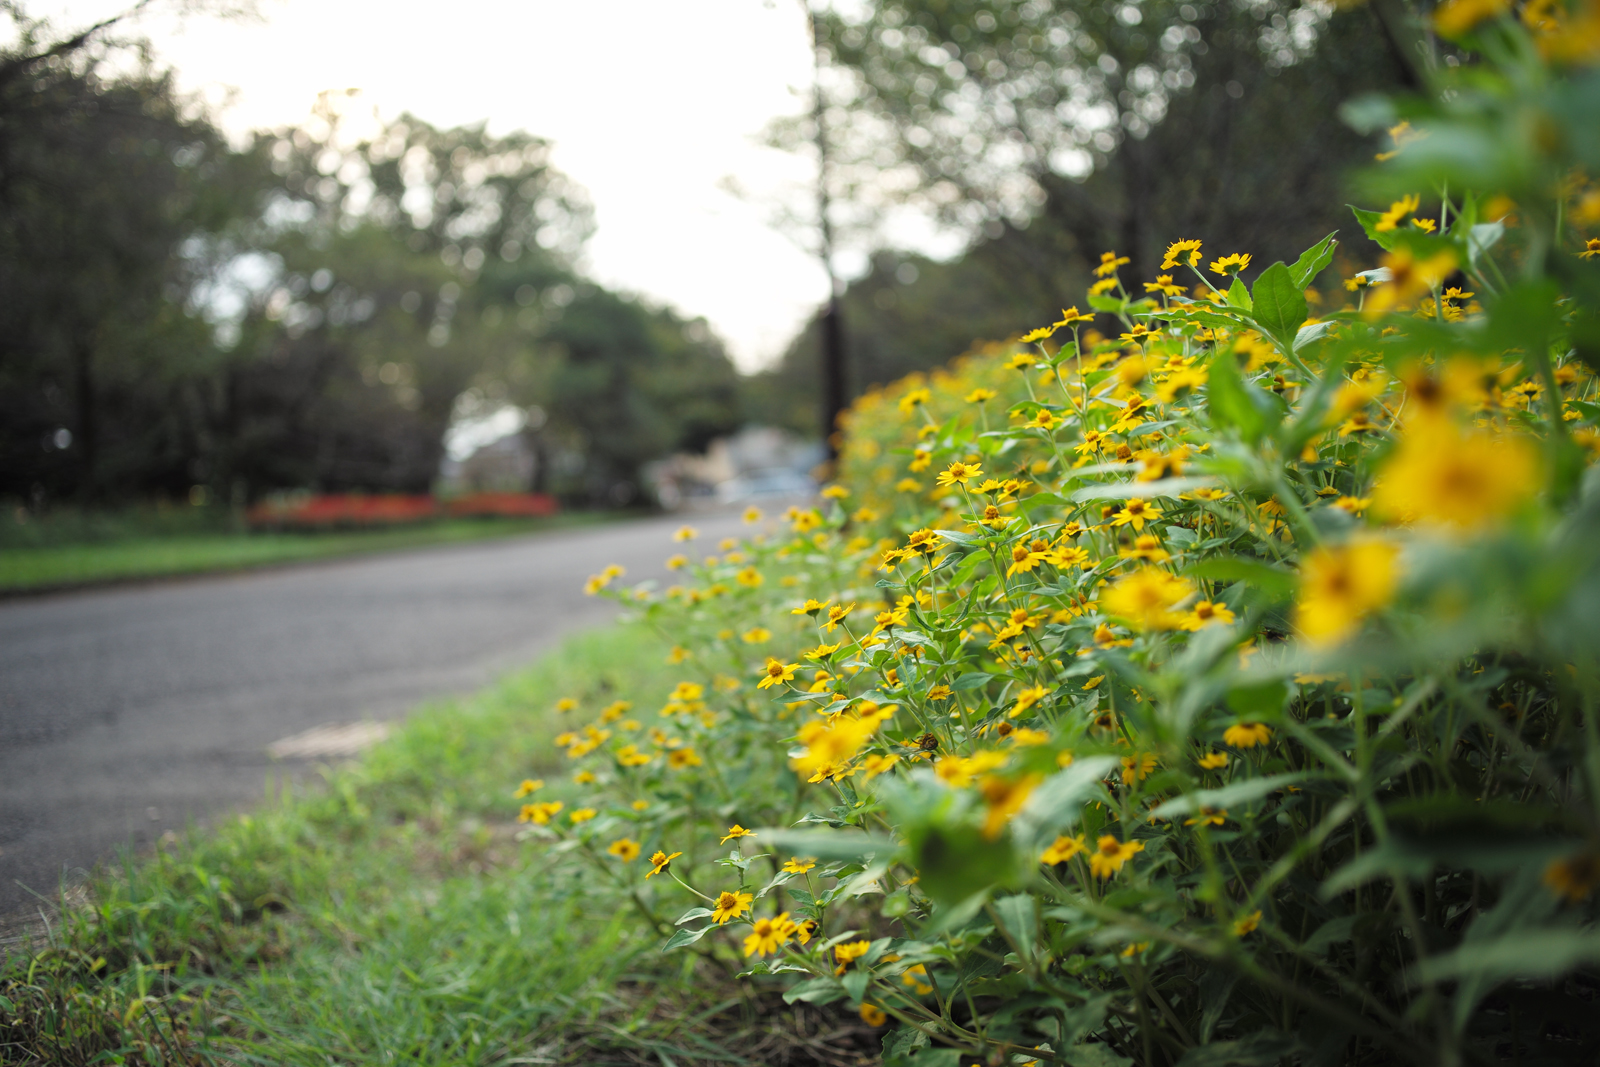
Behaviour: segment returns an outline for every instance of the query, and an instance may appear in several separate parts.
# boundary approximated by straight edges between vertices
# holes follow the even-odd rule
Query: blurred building
[[[822,443],[805,440],[787,430],[769,426],[749,426],[728,437],[713,439],[704,454],[678,453],[644,467],[644,475],[660,506],[670,509],[716,500],[727,502],[768,497],[809,496],[817,488],[811,472],[827,458]]]

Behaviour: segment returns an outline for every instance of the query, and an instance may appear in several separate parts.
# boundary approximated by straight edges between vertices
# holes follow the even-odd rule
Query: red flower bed
[[[419,522],[447,515],[454,518],[483,517],[529,518],[555,515],[559,510],[557,499],[545,494],[499,492],[483,492],[457,497],[443,504],[431,496],[392,494],[327,494],[264,502],[250,509],[246,515],[248,524],[254,529],[312,530],[385,527]]]
[[[554,515],[559,511],[559,503],[555,498],[546,494],[501,492],[479,492],[458,497],[449,501],[447,507],[450,515],[456,517],[538,517]]]
[[[247,523],[256,528],[301,529],[325,529],[345,527],[379,527],[418,522],[440,515],[439,505],[432,496],[392,494],[371,495],[361,494],[318,495],[281,502],[263,502],[247,512]]]

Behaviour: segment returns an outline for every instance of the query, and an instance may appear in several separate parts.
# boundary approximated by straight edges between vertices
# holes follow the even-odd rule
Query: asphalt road
[[[582,595],[583,578],[612,562],[628,567],[628,580],[662,575],[681,518],[659,518],[505,540],[223,576],[0,602],[0,917],[32,906],[32,890],[53,899],[64,875],[71,882],[98,861],[113,859],[122,846],[146,847],[163,834],[261,800],[268,780],[295,769],[269,757],[268,745],[321,724],[398,719],[421,702],[476,690],[578,630],[616,617],[613,602]],[[697,548],[748,529],[735,513],[691,516],[702,533]]]

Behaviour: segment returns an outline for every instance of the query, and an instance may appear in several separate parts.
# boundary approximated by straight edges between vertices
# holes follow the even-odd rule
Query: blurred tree
[[[1128,285],[1154,278],[1164,246],[1173,239],[1227,236],[1241,245],[1211,252],[1249,251],[1262,267],[1349,223],[1325,206],[1337,203],[1347,168],[1366,158],[1366,142],[1337,121],[1334,105],[1360,92],[1404,84],[1410,74],[1370,7],[1338,14],[1329,5],[1281,0],[1150,0],[1104,3],[1033,0],[867,0],[818,19],[831,60],[836,199],[855,206],[858,232],[899,205],[915,206],[971,237],[968,252],[944,267],[913,260],[921,279],[910,286],[892,281],[899,259],[879,257],[844,298],[853,338],[854,389],[951,358],[976,340],[1008,336],[1050,319],[1063,305],[1080,304],[1098,254],[1113,249],[1132,260],[1122,273]],[[749,383],[749,404],[761,411],[815,397],[817,325],[812,323],[786,354],[779,368]],[[799,149],[811,132],[804,117],[776,127],[775,142]]]
[[[192,449],[187,376],[210,362],[208,331],[171,296],[189,291],[202,268],[185,242],[197,234],[224,229],[240,210],[241,168],[208,122],[192,115],[147,57],[92,30],[61,38],[15,5],[5,5],[13,42],[0,50],[0,441],[0,495],[96,497],[110,490],[157,492],[190,484],[185,461]],[[103,74],[113,52],[124,59],[115,77]]]

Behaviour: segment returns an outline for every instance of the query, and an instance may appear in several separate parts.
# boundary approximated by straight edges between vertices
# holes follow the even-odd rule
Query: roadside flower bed
[[[704,548],[685,527],[673,587],[627,586],[619,567],[590,578],[589,592],[616,597],[669,636],[683,678],[658,707],[567,707],[570,780],[519,787],[529,834],[629,889],[670,950],[692,951],[803,1002],[847,1002],[884,1033],[885,1064],[1438,1064],[1588,1056],[1595,1049],[1600,865],[1600,404],[1594,371],[1600,356],[1600,187],[1596,187],[1600,44],[1572,49],[1582,13],[1551,5],[1513,9],[1457,1],[1440,9],[1439,28],[1483,61],[1436,71],[1431,99],[1365,105],[1355,118],[1389,129],[1384,161],[1367,180],[1390,206],[1355,215],[1383,256],[1371,270],[1332,279],[1336,235],[1253,276],[1248,251],[1174,239],[1155,280],[1125,280],[1126,259],[1107,251],[1079,305],[1022,338],[861,398],[849,414],[838,482],[776,526],[751,509],[752,536]],[[1532,108],[1545,133],[1513,146]]]

